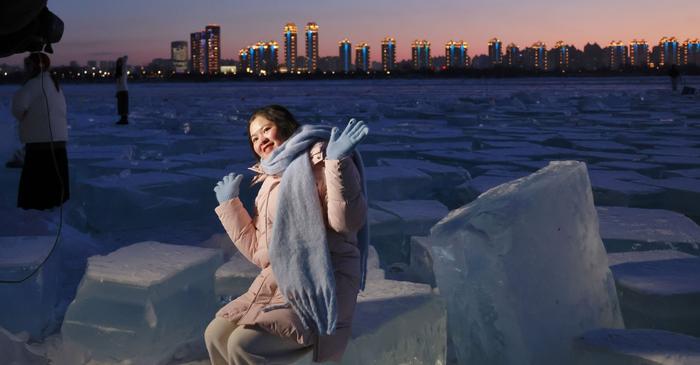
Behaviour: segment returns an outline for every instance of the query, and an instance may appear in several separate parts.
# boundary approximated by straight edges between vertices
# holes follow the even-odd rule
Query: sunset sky
[[[66,23],[62,41],[55,46],[54,65],[66,64],[74,59],[83,65],[87,60],[109,60],[128,53],[130,64],[145,64],[154,58],[170,58],[170,41],[189,40],[189,34],[211,23],[220,25],[222,33],[222,58],[238,58],[238,50],[252,42],[274,40],[282,43],[283,25],[293,21],[301,31],[309,20],[319,24],[320,56],[338,56],[338,41],[346,37],[354,44],[363,41],[370,43],[373,61],[379,61],[380,40],[387,35],[397,39],[397,59],[410,58],[410,42],[415,39],[426,39],[432,43],[433,55],[442,55],[444,43],[449,40],[465,40],[470,44],[469,55],[485,53],[487,41],[494,36],[500,38],[505,45],[511,42],[523,47],[540,40],[551,46],[559,39],[581,48],[587,41],[606,45],[612,40],[621,40],[627,43],[634,38],[643,38],[653,45],[663,36],[674,36],[681,40],[700,37],[700,0],[598,0],[576,1],[533,0],[527,1],[505,0],[473,1],[439,0],[306,0],[290,1],[158,0],[140,1],[132,0],[110,1],[49,0],[48,7]],[[0,60],[0,63],[21,64],[21,55]],[[300,36],[298,48],[301,56],[304,49],[304,37]]]

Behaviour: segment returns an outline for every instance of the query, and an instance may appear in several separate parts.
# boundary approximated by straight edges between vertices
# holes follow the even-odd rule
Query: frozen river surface
[[[63,242],[55,265],[57,296],[40,311],[54,313],[43,320],[51,325],[31,334],[38,338],[56,331],[84,273],[88,256],[107,253],[136,242],[149,240],[220,249],[222,229],[213,210],[217,202],[212,189],[220,178],[231,171],[253,175],[247,168],[255,162],[245,134],[247,120],[254,109],[271,103],[286,106],[300,122],[343,126],[350,117],[367,121],[371,133],[360,147],[366,166],[375,245],[383,268],[409,261],[408,241],[398,247],[381,244],[394,238],[392,230],[404,223],[403,236],[424,235],[434,222],[450,210],[464,205],[492,187],[528,175],[555,160],[574,160],[586,162],[597,207],[624,207],[668,210],[700,222],[700,96],[685,96],[671,92],[668,78],[549,78],[462,80],[376,80],[281,82],[177,83],[130,84],[130,125],[118,127],[114,84],[64,85],[68,108],[71,199],[63,208]],[[0,174],[0,215],[0,237],[51,237],[57,230],[59,211],[39,213],[15,209],[19,169],[1,169]],[[19,145],[14,121],[9,111],[15,84],[0,86],[0,158],[7,160]],[[17,248],[18,266],[35,264],[32,254],[21,247],[33,247],[33,252],[44,252],[46,246],[39,241]],[[686,246],[673,246],[689,254],[698,255],[697,236],[673,238]],[[257,188],[243,184],[241,196],[248,208]],[[614,219],[633,221],[639,216],[630,209]],[[614,251],[628,251],[624,240],[616,238]],[[700,79],[688,78],[688,83],[700,87]],[[675,220],[676,227],[694,223]]]

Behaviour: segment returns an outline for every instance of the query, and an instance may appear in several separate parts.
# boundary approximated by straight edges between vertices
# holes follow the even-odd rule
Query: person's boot
[[[118,125],[124,125],[128,124],[128,120],[126,116],[122,116],[118,122],[115,123]]]

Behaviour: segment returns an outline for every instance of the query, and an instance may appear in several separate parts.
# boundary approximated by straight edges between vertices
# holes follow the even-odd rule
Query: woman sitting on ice
[[[215,210],[232,241],[245,257],[262,269],[248,291],[222,308],[206,329],[205,340],[212,364],[265,364],[292,363],[313,349],[313,361],[340,360],[350,338],[352,319],[358,292],[364,285],[367,253],[367,207],[361,159],[355,148],[369,132],[363,121],[352,120],[341,134],[338,129],[312,125],[299,125],[290,112],[281,106],[271,105],[255,111],[248,123],[249,142],[259,163],[251,169],[258,173],[252,183],[262,183],[255,202],[255,215],[251,218],[238,197],[242,175],[232,173],[224,177],[214,189],[219,205]]]

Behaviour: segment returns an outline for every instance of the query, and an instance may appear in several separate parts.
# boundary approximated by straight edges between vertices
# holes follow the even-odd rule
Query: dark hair
[[[247,133],[250,146],[254,156],[259,162],[260,156],[255,152],[251,138],[250,131],[250,126],[254,119],[260,116],[274,123],[277,127],[280,133],[279,137],[286,140],[288,138],[298,129],[300,125],[289,111],[285,107],[278,105],[268,105],[254,111],[247,124]]]
[[[24,59],[25,65],[29,66],[28,70],[29,74],[27,81],[41,74],[41,72],[49,70],[51,62],[49,56],[42,52],[34,52]],[[60,87],[57,79],[54,74],[49,74],[54,84],[56,91],[60,91]]]

